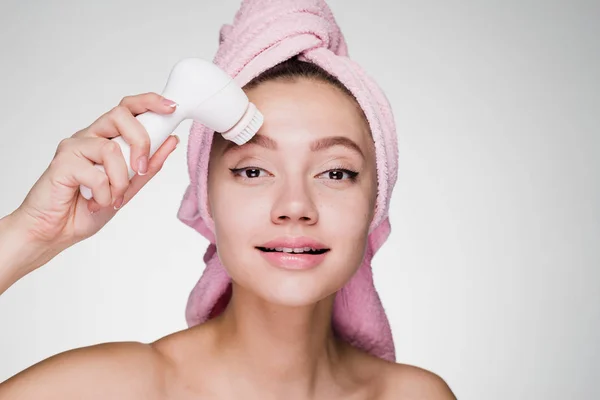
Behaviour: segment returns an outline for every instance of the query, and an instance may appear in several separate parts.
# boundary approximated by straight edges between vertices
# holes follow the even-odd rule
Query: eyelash
[[[359,173],[356,171],[341,167],[336,167],[323,172],[320,175],[332,172],[342,172],[348,175],[348,179],[329,179],[335,181],[339,181],[348,180],[354,183],[357,179]],[[265,171],[264,169],[250,166],[251,167],[234,168],[230,168],[230,170],[234,176],[247,180],[255,179],[259,177],[255,177],[249,178],[251,177],[240,176],[239,173],[248,170],[258,170]]]

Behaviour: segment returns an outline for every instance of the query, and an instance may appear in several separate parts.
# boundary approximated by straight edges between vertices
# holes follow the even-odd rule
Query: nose
[[[318,220],[318,212],[311,194],[304,185],[296,183],[296,184],[291,183],[282,186],[279,190],[279,195],[272,208],[271,213],[272,222],[279,225],[289,223],[301,223],[307,225],[314,225]]]

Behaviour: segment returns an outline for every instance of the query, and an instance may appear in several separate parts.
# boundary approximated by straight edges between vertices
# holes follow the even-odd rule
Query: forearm
[[[36,242],[29,237],[19,224],[12,213],[0,219],[0,295],[20,279],[29,273],[46,263],[58,253],[49,247]]]

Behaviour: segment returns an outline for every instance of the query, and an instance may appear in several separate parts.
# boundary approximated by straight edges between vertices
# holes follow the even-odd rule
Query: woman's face
[[[376,197],[376,175],[375,152],[368,126],[354,100],[331,84],[307,79],[298,79],[292,82],[269,81],[247,91],[248,97],[264,115],[264,123],[256,136],[248,143],[238,146],[215,134],[209,165],[208,192],[210,211],[214,221],[217,247],[220,259],[233,280],[239,285],[272,303],[293,306],[309,305],[329,296],[342,287],[356,271],[363,259],[369,226],[373,216]],[[315,255],[306,248],[318,249]]]

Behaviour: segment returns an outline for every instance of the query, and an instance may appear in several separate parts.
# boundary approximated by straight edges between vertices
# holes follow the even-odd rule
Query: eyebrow
[[[359,154],[363,158],[365,158],[364,154],[358,145],[352,140],[343,136],[333,136],[314,140],[316,141],[311,142],[310,147],[311,151],[316,152],[325,150],[335,146],[342,146]],[[271,150],[277,150],[278,146],[276,141],[264,135],[259,134],[255,134],[246,144],[252,144]],[[229,152],[234,152],[242,149],[242,146],[238,146],[233,142],[229,142],[225,148],[222,154]]]

